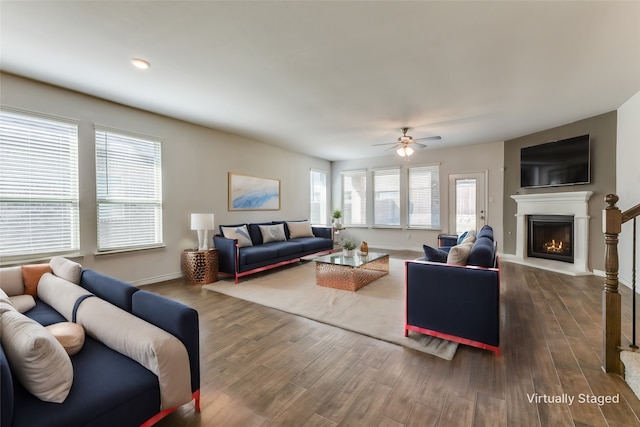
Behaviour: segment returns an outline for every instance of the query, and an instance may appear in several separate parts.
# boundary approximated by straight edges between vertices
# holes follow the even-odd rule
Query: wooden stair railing
[[[640,214],[640,203],[622,213],[616,204],[620,198],[614,194],[609,194],[604,198],[607,205],[603,212],[603,230],[605,238],[605,268],[606,272],[602,301],[603,335],[603,368],[605,372],[622,375],[622,365],[620,360],[621,340],[621,297],[618,291],[618,271],[619,267],[618,246],[618,236],[622,229],[622,224],[633,219],[633,251],[632,274],[632,310],[633,340],[631,346],[637,348],[635,344],[635,308],[636,294],[635,290],[636,270],[636,219]]]

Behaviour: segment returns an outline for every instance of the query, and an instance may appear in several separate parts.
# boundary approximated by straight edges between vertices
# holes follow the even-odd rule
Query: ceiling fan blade
[[[397,142],[394,142],[390,143],[386,143],[372,144],[372,146],[377,146],[390,145],[394,144],[392,145],[398,144]]]
[[[414,141],[423,140],[440,140],[442,139],[441,136],[433,136],[429,137],[419,138],[414,139]]]
[[[398,149],[394,146],[395,147],[391,147],[385,150],[385,152],[387,151],[396,150]]]
[[[417,146],[422,149],[422,148],[426,148],[427,146],[427,145],[419,143],[418,143],[414,141],[412,144],[416,146]]]

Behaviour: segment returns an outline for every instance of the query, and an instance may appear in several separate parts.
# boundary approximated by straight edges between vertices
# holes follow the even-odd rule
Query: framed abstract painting
[[[233,173],[229,172],[228,177],[228,210],[280,210],[280,180],[256,177]]]

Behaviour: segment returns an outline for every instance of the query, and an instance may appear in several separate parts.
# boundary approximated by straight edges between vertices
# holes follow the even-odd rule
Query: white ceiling
[[[402,126],[409,126],[414,138],[441,135],[442,141],[428,141],[428,149],[465,144],[502,141],[617,109],[640,89],[640,2],[558,2],[312,1],[281,2],[147,1],[4,1],[0,1],[0,66],[2,70],[154,112],[196,123],[330,160],[395,155],[371,144],[396,141]],[[148,71],[135,70],[129,62],[132,57],[142,57],[152,64]]]

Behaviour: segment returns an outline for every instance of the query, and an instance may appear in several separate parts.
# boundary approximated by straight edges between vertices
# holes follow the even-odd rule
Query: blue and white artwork
[[[268,179],[229,173],[229,210],[280,210],[280,181],[275,179]]]

